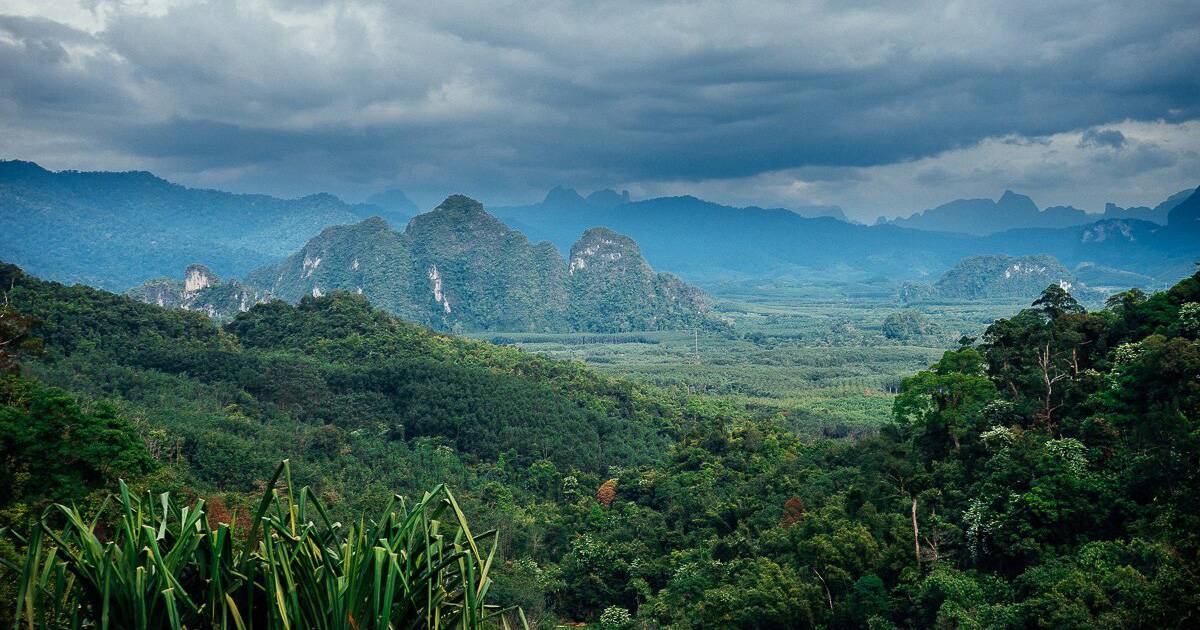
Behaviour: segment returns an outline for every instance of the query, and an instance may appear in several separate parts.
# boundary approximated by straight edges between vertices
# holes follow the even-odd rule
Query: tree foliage
[[[730,628],[1053,627],[1190,627],[1200,616],[1200,318],[1200,273],[1161,293],[1118,295],[1102,311],[1086,312],[1055,284],[1025,310],[994,322],[978,340],[967,338],[926,369],[902,380],[890,421],[877,433],[844,440],[802,437],[777,416],[752,414],[711,398],[676,395],[499,346],[446,337],[395,319],[346,294],[261,305],[220,329],[195,314],[167,311],[83,288],[67,288],[17,275],[12,283],[15,309],[41,321],[46,354],[26,361],[24,375],[3,380],[12,435],[40,425],[47,452],[19,466],[24,483],[0,510],[9,523],[22,505],[90,493],[120,474],[140,484],[203,497],[219,494],[235,513],[247,507],[273,457],[291,456],[296,479],[338,515],[385,504],[389,497],[447,483],[459,489],[462,508],[483,531],[495,528],[494,594],[521,603],[536,626],[581,620],[610,627]],[[76,475],[58,479],[46,460],[77,454],[88,460]],[[79,444],[56,424],[61,416],[109,437]]]

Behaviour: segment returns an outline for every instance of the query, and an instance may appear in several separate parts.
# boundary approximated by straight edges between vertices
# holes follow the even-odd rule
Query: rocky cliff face
[[[229,319],[265,299],[266,295],[235,280],[222,281],[204,265],[194,264],[186,268],[183,280],[172,278],[162,278],[150,280],[127,292],[129,296],[140,301],[166,307],[205,312],[209,317],[220,320]]]
[[[197,264],[192,264],[185,270],[184,283],[184,294],[194,294],[219,282],[217,276],[210,271],[207,267]]]

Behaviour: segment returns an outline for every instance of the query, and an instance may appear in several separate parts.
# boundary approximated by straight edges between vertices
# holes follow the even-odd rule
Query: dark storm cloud
[[[1188,121],[1200,115],[1200,5],[1194,2],[1118,3],[1075,2],[945,3],[599,3],[558,2],[489,4],[360,2],[348,4],[217,1],[169,4],[140,12],[101,2],[103,20],[90,32],[41,18],[0,18],[0,109],[11,128],[157,166],[179,175],[243,171],[281,191],[342,190],[391,183],[438,192],[469,187],[502,197],[561,182],[578,184],[750,177],[766,172],[801,168],[826,181],[852,177],[842,169],[915,160],[994,137],[1024,139],[1084,128],[1086,145],[1121,148],[1122,132],[1101,127],[1122,120]],[[920,177],[935,183],[943,176],[931,170]]]
[[[14,106],[34,124],[38,118],[102,112],[119,113],[126,111],[130,95],[124,90],[129,81],[120,65],[89,55],[73,55],[72,50],[98,48],[99,42],[90,34],[44,19],[0,15],[0,99]]]

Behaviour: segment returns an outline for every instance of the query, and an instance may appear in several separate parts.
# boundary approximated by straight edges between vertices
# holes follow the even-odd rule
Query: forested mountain
[[[77,282],[122,291],[150,277],[171,275],[196,261],[207,261],[222,276],[239,276],[288,254],[327,226],[352,222],[377,215],[401,221],[416,213],[385,200],[386,206],[348,204],[327,193],[291,199],[188,188],[163,180],[147,172],[50,172],[31,162],[0,161],[0,258],[20,263],[34,273],[69,282]]]
[[[191,401],[176,427],[182,456],[210,460],[220,484],[248,488],[283,451],[282,436],[338,430],[343,439],[355,433],[382,441],[438,435],[457,443],[456,449],[492,460],[509,450],[526,463],[547,456],[560,465],[598,473],[612,466],[648,461],[665,444],[660,433],[684,421],[681,410],[668,408],[631,383],[601,377],[577,365],[555,362],[504,347],[445,336],[377,310],[362,297],[345,293],[305,298],[294,306],[278,301],[256,305],[221,328],[200,313],[159,307],[99,290],[39,280],[8,264],[0,267],[5,296],[15,311],[38,322],[33,332],[45,345],[37,364],[83,370],[71,378],[97,396],[134,394],[157,419],[170,412],[157,397],[177,388],[197,388],[203,400]],[[203,450],[206,432],[216,431],[244,413],[256,419],[227,434],[212,438],[226,444],[220,451]],[[300,449],[309,439],[285,439]]]
[[[401,233],[377,217],[355,224],[328,228],[278,265],[256,269],[245,281],[254,293],[250,303],[276,298],[295,303],[305,296],[319,297],[339,290],[363,295],[379,307],[410,320],[444,330],[571,331],[619,332],[722,325],[709,315],[703,294],[670,274],[653,272],[634,241],[606,230],[590,230],[573,248],[570,266],[547,241],[536,244],[487,213],[479,202],[456,194],[432,211],[415,217]],[[210,312],[216,295],[240,291],[243,285],[188,289],[174,284],[168,288],[178,298],[162,298],[163,281],[153,280],[129,293],[142,301]],[[226,319],[246,309],[246,302],[221,298],[220,302],[231,307],[214,313]]]
[[[759,418],[716,401],[659,392],[503,347],[441,336],[374,310],[361,297],[345,294],[256,306],[220,329],[197,313],[165,309],[92,289],[41,282],[7,266],[0,270],[7,306],[0,310],[1,359],[23,363],[21,375],[0,376],[0,453],[7,464],[0,494],[0,525],[13,525],[51,500],[77,502],[89,519],[119,475],[135,490],[206,498],[209,523],[250,508],[278,458],[290,457],[294,474],[286,483],[309,486],[341,515],[445,481],[454,486],[474,526],[500,528],[490,599],[521,605],[536,628],[577,620],[671,628],[847,627],[1136,628],[1189,627],[1200,614],[1200,536],[1200,273],[1154,296],[1133,290],[1113,297],[1103,311],[1087,312],[1059,285],[1048,287],[1031,307],[996,323],[902,384],[890,422],[876,435],[853,440],[801,439],[768,413]],[[183,580],[178,587],[203,602],[217,585]]]
[[[1006,190],[998,200],[980,199],[960,199],[902,218],[898,218],[886,223],[915,229],[985,235],[1016,229],[1033,228],[1062,228],[1083,225],[1109,219],[1131,219],[1154,222],[1163,225],[1167,224],[1169,210],[1192,194],[1192,189],[1173,194],[1154,208],[1142,207],[1122,208],[1110,203],[1102,214],[1094,214],[1069,206],[1056,206],[1040,209],[1029,197]]]
[[[697,314],[705,312],[705,296],[697,289],[666,273],[655,273],[645,261],[636,243],[627,237],[603,228],[594,228],[587,231],[571,248],[568,270],[567,290],[568,318],[575,329],[596,332],[606,332],[651,329],[675,329],[695,326],[699,321]]]
[[[1082,297],[1103,299],[1104,295],[1098,295],[1082,283],[1056,259],[1047,255],[1035,255],[1016,257],[1004,255],[988,255],[965,258],[944,274],[932,286],[913,283],[906,283],[901,290],[901,299],[906,302],[915,302],[931,298],[962,300],[1019,298],[1032,299],[1050,285],[1058,286]]]

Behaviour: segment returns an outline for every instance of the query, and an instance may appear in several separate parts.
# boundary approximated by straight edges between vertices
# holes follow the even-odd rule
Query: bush
[[[116,502],[119,515],[109,535],[74,509],[56,504],[19,543],[26,548],[23,564],[3,561],[17,576],[18,625],[63,628],[101,627],[136,628],[382,628],[428,626],[479,628],[502,611],[485,605],[494,550],[484,557],[479,544],[489,535],[474,537],[453,495],[441,485],[408,508],[403,500],[389,502],[378,520],[343,524],[331,522],[322,503],[306,488],[294,494],[286,460],[271,480],[247,533],[230,524],[211,522],[203,500],[191,506],[176,504],[169,496],[133,498],[123,481]],[[286,472],[287,491],[277,493],[275,485]],[[61,529],[50,524],[55,516],[66,518]]]

